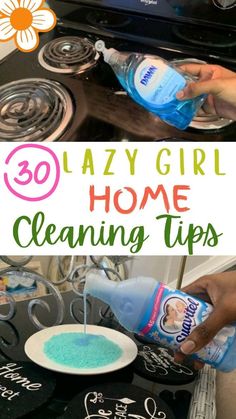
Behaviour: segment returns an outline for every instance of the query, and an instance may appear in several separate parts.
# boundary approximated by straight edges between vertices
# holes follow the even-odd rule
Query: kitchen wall
[[[129,267],[129,275],[133,276],[140,275],[151,276],[161,281],[169,284],[170,286],[175,287],[177,279],[179,275],[180,265],[182,261],[182,257],[178,256],[148,256],[150,257],[142,256],[135,257],[128,263]],[[188,255],[184,272],[183,282],[185,285],[204,275],[223,271],[228,269],[232,266],[236,264],[236,256],[189,256]]]
[[[130,277],[141,276],[150,276],[169,285],[173,289],[177,287],[177,280],[180,275],[180,268],[184,258],[177,256],[172,257],[162,256],[136,256],[126,260],[124,265],[119,265],[117,269],[121,277],[125,279]],[[195,256],[193,257],[187,257],[185,267],[183,280],[182,284],[178,282],[178,286],[185,285],[205,274],[220,272],[233,267],[235,270],[236,261],[236,257],[205,257]],[[34,256],[25,267],[42,275],[46,279],[55,283],[62,279],[61,270],[66,274],[71,264],[71,257],[65,255],[60,262],[60,269],[58,264],[59,260],[54,256]],[[21,292],[14,296],[15,299],[26,299],[43,295],[50,289],[39,281],[37,284],[37,289],[26,288],[22,288]],[[91,262],[90,257],[76,256],[74,259],[74,268]],[[114,259],[104,256],[102,258],[103,266],[114,269]],[[61,292],[70,290],[72,285],[68,282],[58,285]],[[7,285],[14,288],[5,271],[1,276]],[[5,269],[9,267],[9,261],[0,261],[0,270]],[[16,260],[21,257],[13,256],[8,256],[8,258]],[[17,281],[21,282],[16,273]],[[114,275],[114,280],[117,278]]]
[[[126,262],[127,272],[127,276],[132,277],[141,275],[146,276],[151,276],[162,282],[167,283],[172,287],[176,287],[176,281],[179,275],[181,262],[184,260],[179,256],[136,256]],[[236,256],[188,256],[185,267],[183,281],[185,285],[204,275],[225,271],[236,264]],[[42,273],[47,277],[48,274],[51,257],[47,256],[43,256],[39,257],[34,257],[32,261],[39,262],[41,266]]]
[[[14,40],[9,40],[11,41],[5,42],[0,43],[0,60],[1,60],[15,49],[15,45],[13,41]]]

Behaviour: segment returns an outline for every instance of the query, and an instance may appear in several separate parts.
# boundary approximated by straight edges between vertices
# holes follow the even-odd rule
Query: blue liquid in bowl
[[[74,368],[87,369],[103,367],[116,361],[122,356],[122,349],[117,345],[102,335],[96,335],[85,333],[62,333],[51,337],[44,345],[44,353],[49,359],[59,364]]]

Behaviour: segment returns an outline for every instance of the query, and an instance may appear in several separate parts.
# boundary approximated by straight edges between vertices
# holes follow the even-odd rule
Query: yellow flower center
[[[32,13],[27,9],[25,8],[16,8],[12,13],[10,17],[10,21],[13,28],[17,30],[23,30],[27,29],[31,26],[33,19]]]

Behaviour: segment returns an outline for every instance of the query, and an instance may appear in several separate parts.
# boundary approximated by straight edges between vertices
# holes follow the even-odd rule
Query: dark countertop
[[[48,401],[29,414],[15,417],[52,419],[61,416],[69,402],[79,393],[84,391],[88,388],[107,383],[133,383],[146,390],[154,389],[155,384],[158,389],[158,384],[153,383],[152,378],[148,379],[147,375],[139,374],[140,361],[138,369],[133,364],[115,372],[99,375],[93,375],[84,376],[54,373],[48,372],[44,368],[42,372],[49,373],[48,380],[56,380],[56,386],[52,396]],[[0,360],[5,366],[16,361],[22,362],[29,361],[24,351],[24,345],[26,341],[32,334],[38,332],[37,328],[33,324],[28,313],[30,300],[19,302],[16,303],[16,311],[14,317],[8,321],[0,321]],[[160,392],[164,387],[163,398],[167,403],[175,412],[177,419],[185,419],[191,397],[191,392],[192,384],[189,385],[190,392],[184,390],[182,395],[181,374],[178,382],[171,379],[171,372],[163,382],[163,370],[158,367],[156,374],[161,373],[160,385]],[[83,323],[83,315],[82,311],[83,303],[82,299],[77,296],[72,292],[66,292],[62,294],[65,308],[63,324],[73,324],[77,322],[71,312],[73,311],[79,323]],[[55,325],[58,308],[56,298],[52,295],[47,295],[38,299],[48,304],[49,309],[39,305],[35,308],[34,313],[39,321],[47,327]],[[120,325],[113,319],[109,315],[105,320],[101,320],[99,313],[99,308],[101,308],[101,303],[94,299],[88,309],[88,324],[98,324],[105,326],[114,328],[120,331],[124,331]],[[173,386],[170,385],[177,383],[178,403],[176,395],[176,404],[173,396]],[[1,314],[7,313],[7,306],[1,305]],[[5,416],[0,411],[0,419],[8,418],[13,419],[13,416]],[[133,335],[127,333],[139,345],[143,348],[140,341],[137,341]],[[71,303],[75,298],[74,309],[71,311]],[[34,364],[30,362],[28,367],[39,368]],[[179,403],[179,397],[183,397],[183,403]],[[6,400],[0,397],[0,408],[1,402]],[[3,383],[0,376],[0,388]],[[184,384],[186,384],[186,375]]]

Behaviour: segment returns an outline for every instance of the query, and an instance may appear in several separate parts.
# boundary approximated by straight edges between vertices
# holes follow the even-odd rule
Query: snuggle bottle
[[[131,97],[131,98],[149,111],[158,116],[165,122],[182,130],[186,129],[204,101],[205,96],[201,96],[194,99],[179,101],[176,97],[176,93],[185,87],[188,81],[193,81],[191,75],[182,72],[160,57],[134,53],[129,53],[119,52],[113,48],[107,49],[103,40],[98,40],[95,45],[96,50],[103,53],[104,59],[112,68],[123,87]]]
[[[178,290],[174,290],[150,277],[138,277],[119,282],[112,281],[93,273],[89,273],[85,283],[84,293],[97,298],[108,304],[121,325],[128,330],[171,348],[175,350],[178,349],[194,328],[204,321],[214,308],[211,305],[201,300],[191,296]],[[233,370],[236,366],[235,346],[236,344],[236,330],[234,326],[230,325],[221,330],[208,345],[192,356],[193,357],[225,372]]]

